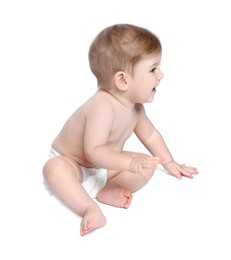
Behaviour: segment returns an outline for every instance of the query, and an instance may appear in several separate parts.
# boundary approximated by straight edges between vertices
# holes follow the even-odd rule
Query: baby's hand
[[[142,156],[137,156],[132,158],[131,163],[130,161],[129,171],[143,175],[145,178],[149,178],[149,175],[147,174],[148,170],[150,173],[150,170],[154,171],[157,167],[157,165],[162,163],[163,161],[164,160],[158,157],[152,157],[145,155],[140,155]]]
[[[179,179],[182,179],[182,176],[184,176],[188,177],[192,179],[194,174],[198,174],[197,168],[189,166],[187,166],[183,164],[181,165],[174,161],[172,161],[162,166],[169,172],[169,173],[175,176]]]

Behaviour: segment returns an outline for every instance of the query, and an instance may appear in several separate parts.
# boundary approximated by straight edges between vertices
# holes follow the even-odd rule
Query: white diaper
[[[89,168],[81,166],[80,166],[83,173],[83,180],[82,184],[85,189],[91,198],[95,199],[98,193],[105,185],[107,181],[107,170],[105,169]],[[60,156],[60,154],[52,148],[50,149],[49,158],[51,158],[56,156]],[[53,194],[52,192],[45,181],[44,182],[45,186],[51,195]]]

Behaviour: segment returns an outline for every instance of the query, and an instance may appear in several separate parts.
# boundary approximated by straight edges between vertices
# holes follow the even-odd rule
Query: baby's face
[[[156,89],[164,75],[160,69],[161,55],[162,54],[159,54],[155,55],[149,55],[144,58],[136,64],[132,78],[131,83],[132,91],[132,95],[135,103],[144,103],[151,102],[153,99],[156,92]]]

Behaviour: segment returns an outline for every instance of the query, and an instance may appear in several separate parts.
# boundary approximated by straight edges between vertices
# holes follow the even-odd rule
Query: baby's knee
[[[152,177],[154,175],[155,169],[147,169],[145,172],[146,176],[145,174],[145,177],[148,182]]]
[[[44,164],[43,169],[43,175],[45,180],[49,180],[49,179],[53,178],[54,175],[56,175],[59,167],[60,161],[58,157],[55,157],[50,159]]]

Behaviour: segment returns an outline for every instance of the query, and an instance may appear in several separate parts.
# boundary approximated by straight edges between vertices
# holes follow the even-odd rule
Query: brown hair
[[[151,32],[144,28],[129,24],[116,24],[105,29],[100,32],[92,43],[89,50],[89,62],[91,70],[97,79],[99,86],[111,85],[111,81],[114,74],[119,71],[124,71],[132,73],[135,65],[138,61],[142,59],[145,55],[154,54],[159,54],[162,49],[161,44],[157,36]]]

